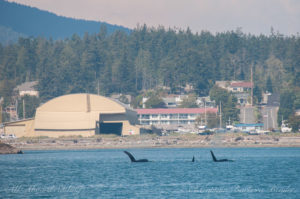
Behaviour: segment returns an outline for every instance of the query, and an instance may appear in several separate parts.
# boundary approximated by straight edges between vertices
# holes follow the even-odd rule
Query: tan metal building
[[[136,112],[128,107],[110,99],[105,97],[92,94],[71,94],[55,98],[37,108],[35,118],[30,120],[8,123],[6,123],[4,129],[6,134],[14,134],[18,137],[46,136],[50,137],[54,137],[78,135],[85,137],[92,136],[96,134],[106,134],[129,135],[133,135],[140,134],[140,128],[134,124],[138,123]]]

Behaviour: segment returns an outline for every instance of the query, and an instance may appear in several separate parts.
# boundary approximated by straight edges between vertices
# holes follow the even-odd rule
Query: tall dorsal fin
[[[124,153],[126,153],[129,157],[131,161],[132,162],[136,162],[136,161],[133,155],[127,151],[124,151]]]
[[[214,162],[215,161],[216,163],[217,160],[213,152],[212,151],[211,149],[210,151]]]

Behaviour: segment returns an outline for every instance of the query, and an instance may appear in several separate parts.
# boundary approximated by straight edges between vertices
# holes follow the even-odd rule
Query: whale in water
[[[147,159],[142,159],[136,160],[132,154],[127,151],[124,151],[125,154],[127,154],[131,161],[132,162],[149,162],[149,160]]]
[[[220,159],[218,160],[215,156],[212,150],[210,150],[212,158],[214,162],[233,162],[233,160],[225,159]]]

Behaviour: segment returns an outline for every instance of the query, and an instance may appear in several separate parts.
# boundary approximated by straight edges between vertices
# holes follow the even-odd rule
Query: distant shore
[[[187,134],[185,135],[171,135],[167,136],[147,135],[122,137],[113,135],[105,135],[86,138],[80,137],[72,137],[50,138],[46,137],[28,138],[23,138],[4,140],[2,142],[9,144],[20,150],[64,150],[87,149],[109,149],[132,148],[202,148],[225,147],[296,147],[300,147],[300,134],[282,134],[260,135],[234,134],[230,134],[200,135]]]

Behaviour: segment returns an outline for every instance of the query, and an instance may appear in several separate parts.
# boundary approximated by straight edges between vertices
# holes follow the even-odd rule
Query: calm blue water
[[[129,158],[120,150],[89,150],[67,151],[28,151],[23,155],[0,155],[0,198],[227,198],[300,198],[300,148],[219,148],[213,149],[217,158],[226,158],[235,160],[235,162],[224,162],[218,163],[212,162],[209,149],[195,148],[184,148],[180,149],[128,149],[137,158],[147,158],[154,162],[146,163],[130,163]],[[196,162],[192,163],[191,159],[194,154]]]

